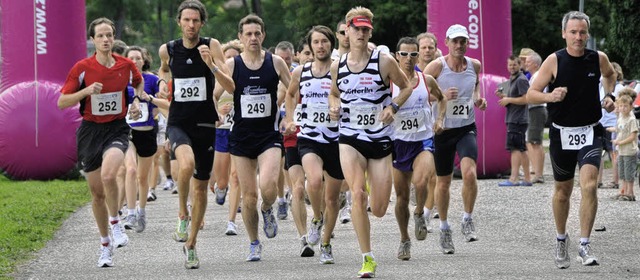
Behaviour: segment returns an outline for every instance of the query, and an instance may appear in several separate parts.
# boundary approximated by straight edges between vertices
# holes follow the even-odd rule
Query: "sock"
[[[367,260],[364,258],[367,256],[368,256],[372,259],[375,259],[372,253],[373,252],[366,252],[368,253],[364,253],[362,254],[363,258],[363,261]]]
[[[113,217],[109,217],[109,221],[111,225],[112,224],[113,225],[118,223],[119,221],[119,217],[117,216]]]
[[[558,232],[557,237],[557,239],[560,240],[566,240],[567,235],[565,234],[567,233],[563,234],[559,234]]]
[[[581,237],[580,240],[580,244],[583,245],[589,244],[589,238],[585,238]]]
[[[129,208],[127,209],[128,215],[135,215],[135,209],[131,209]]]
[[[425,207],[424,206],[423,214],[424,212],[423,216],[425,217],[429,217],[430,219],[431,215],[431,209],[429,209]]]
[[[255,240],[251,242],[251,245],[256,245],[260,244],[259,240]]]
[[[100,241],[103,246],[108,246],[111,241],[109,236],[105,236],[107,237],[102,237],[101,236]]]
[[[442,221],[441,219],[440,224],[440,229],[443,230],[448,230],[450,228],[448,222],[446,220]]]
[[[146,212],[145,208],[138,208],[138,213],[142,215],[145,215],[146,213]]]
[[[346,191],[346,194],[345,194],[348,206],[349,205],[351,205],[352,200],[351,196],[351,192],[350,191]]]
[[[278,203],[284,203],[285,202],[285,198],[283,197],[278,197],[277,200]]]
[[[463,223],[466,220],[471,220],[472,218],[472,214],[470,213],[464,212],[463,217]]]

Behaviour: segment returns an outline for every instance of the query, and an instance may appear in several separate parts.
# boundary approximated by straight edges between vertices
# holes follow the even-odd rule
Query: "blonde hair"
[[[619,91],[618,92],[618,99],[615,101],[617,101],[624,97],[629,97],[631,104],[633,103],[633,102],[636,98],[637,94],[634,89],[627,87],[625,87]]]
[[[237,39],[236,39],[228,42],[227,42],[220,47],[222,47],[222,51],[223,53],[230,49],[234,49],[235,50],[239,52],[237,53],[242,53],[244,48],[244,45]]]
[[[346,15],[345,14],[345,19],[347,26],[349,26],[351,21],[354,17],[361,16],[367,17],[368,19],[372,21],[374,16],[372,12],[367,8],[361,6],[357,6],[348,11]]]

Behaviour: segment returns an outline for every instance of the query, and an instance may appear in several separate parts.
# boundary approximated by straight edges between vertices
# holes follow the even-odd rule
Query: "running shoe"
[[[342,208],[339,212],[339,219],[342,224],[343,224],[347,223],[351,221],[351,207],[347,204],[346,206]]]
[[[178,188],[177,184],[173,184],[173,187],[171,189],[171,193],[174,194],[178,194]]]
[[[255,241],[256,244],[255,245],[253,241],[250,245],[250,253],[247,258],[246,260],[249,261],[260,261],[261,259],[261,254],[262,246],[260,242],[259,241]]]
[[[134,228],[137,223],[136,216],[135,214],[129,214],[131,215],[127,215],[123,222],[124,228],[130,230]]]
[[[262,211],[263,219],[264,224],[263,229],[267,238],[273,238],[277,235],[278,227],[277,222],[274,215],[273,214],[272,208],[270,208],[266,211]]]
[[[137,224],[135,228],[136,233],[140,233],[144,231],[145,230],[147,221],[146,220],[146,213],[142,213],[139,208],[136,212],[137,216],[136,215]]]
[[[567,236],[564,240],[558,239],[556,239],[555,256],[555,263],[558,268],[563,269],[570,267],[570,262],[567,244],[569,243],[569,237],[567,234]]]
[[[288,205],[286,201],[286,200],[282,202],[278,202],[278,211],[277,216],[278,214],[278,219],[283,220],[284,220],[287,218],[288,214]]]
[[[214,189],[215,197],[216,195],[215,200],[218,205],[224,205],[225,202],[228,189],[228,187],[224,189],[223,190],[218,188],[217,184],[215,184]]]
[[[235,235],[237,235],[237,227],[235,223],[231,221],[228,221],[227,228],[225,234],[230,236]]]
[[[364,259],[361,270],[358,273],[358,277],[361,278],[374,278],[375,276],[375,272],[377,265],[377,264],[373,259],[373,258],[369,256],[365,256]]]
[[[312,219],[309,232],[308,235],[308,240],[309,244],[313,245],[317,245],[321,238],[321,230],[323,225],[323,221],[321,218],[320,220]]]
[[[428,233],[432,233],[433,231],[433,229],[430,224],[431,219],[431,215],[426,215],[426,212],[425,215],[423,217],[425,221],[425,223],[427,230]]]
[[[127,235],[120,225],[119,226],[120,222],[119,222],[115,224],[111,224],[111,230],[113,238],[112,240],[114,244],[112,245],[117,248],[123,247],[127,245],[129,241],[129,239]]]
[[[326,245],[321,245],[320,248],[321,253],[320,262],[322,264],[333,264],[336,262],[335,261],[332,254],[332,248],[330,244],[324,244]]]
[[[401,243],[398,249],[397,254],[397,258],[401,260],[409,260],[411,257],[411,251],[410,253],[411,247],[411,240],[407,240],[405,241],[401,241]]]
[[[168,190],[172,190],[174,188],[175,184],[173,180],[166,180],[163,186],[163,190],[168,191]]]
[[[173,239],[178,242],[186,242],[188,238],[188,233],[187,229],[189,225],[189,218],[185,216],[183,220],[183,218],[179,218],[177,225],[176,230],[172,235]]]
[[[113,265],[113,245],[110,243],[105,246],[101,244],[99,251],[99,257],[97,265],[99,267],[112,267]]]
[[[435,219],[439,219],[439,213],[437,207],[434,206],[433,211],[432,209],[433,214],[433,218]]]
[[[466,242],[471,242],[479,240],[475,232],[475,226],[472,219],[470,218],[468,219],[464,219],[461,226],[461,230]]]
[[[340,192],[339,195],[339,204],[341,209],[345,207],[347,203],[346,194],[346,192]]]
[[[183,246],[183,253],[185,254],[186,258],[184,265],[186,269],[195,269],[199,268],[199,264],[200,264],[195,247],[191,249],[188,249],[185,244],[185,246]]]
[[[598,258],[593,255],[592,255],[590,246],[589,242],[584,244],[580,244],[578,252],[577,260],[581,262],[583,266],[592,266],[599,265],[598,260]]]
[[[155,201],[157,198],[157,197],[155,193],[155,189],[149,189],[147,197],[147,202]]]
[[[300,256],[303,257],[310,257],[314,256],[315,253],[313,249],[309,244],[307,241],[307,240],[306,236],[302,236],[300,239],[301,243]]]
[[[414,226],[415,231],[415,235],[417,240],[425,240],[428,232],[425,220],[423,216],[423,214],[418,214],[414,213],[414,217],[415,227]]]
[[[452,232],[449,228],[445,230],[441,229],[440,234],[440,245],[441,251],[445,254],[454,254],[455,250],[452,240]]]

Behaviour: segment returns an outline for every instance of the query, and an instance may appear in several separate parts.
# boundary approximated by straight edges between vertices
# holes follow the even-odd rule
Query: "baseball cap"
[[[370,19],[364,16],[357,16],[353,18],[352,18],[349,24],[357,27],[367,27],[371,29],[373,29],[372,23]]]
[[[446,33],[446,37],[450,39],[456,38],[459,37],[463,37],[468,39],[469,37],[467,29],[463,26],[459,24],[454,24],[447,29]]]

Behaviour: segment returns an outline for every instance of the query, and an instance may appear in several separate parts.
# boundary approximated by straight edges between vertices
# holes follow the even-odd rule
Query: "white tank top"
[[[444,122],[444,128],[456,128],[469,125],[475,123],[475,108],[473,102],[473,94],[476,84],[477,76],[471,59],[465,56],[467,67],[463,72],[455,72],[450,69],[444,57],[440,57],[443,67],[441,72],[437,79],[440,88],[444,91],[451,87],[458,87],[458,97],[454,100],[448,100],[446,110]],[[434,109],[434,115],[438,115],[437,105]]]
[[[329,72],[320,77],[314,76],[311,69],[312,63],[306,63],[303,67],[301,74],[299,87],[301,99],[300,109],[301,111],[300,132],[296,135],[300,138],[304,138],[321,143],[328,143],[338,141],[339,134],[337,121],[331,121],[329,117],[329,106],[328,99],[331,88],[331,76]]]
[[[424,76],[421,72],[414,72],[418,79],[410,96],[395,115],[393,126],[395,139],[410,142],[423,141],[434,136],[433,130],[434,118],[429,98],[430,94],[427,87]],[[394,98],[399,95],[400,88],[392,83],[392,94]]]
[[[391,103],[391,94],[389,86],[385,85],[379,70],[379,50],[373,50],[367,66],[360,73],[354,73],[348,68],[347,59],[348,53],[343,55],[340,59],[338,71],[337,86],[340,92],[342,115],[340,122],[340,135],[347,136],[356,136],[358,140],[369,142],[389,142],[393,141],[393,130],[391,126],[384,124],[379,120],[379,116],[383,109]]]

